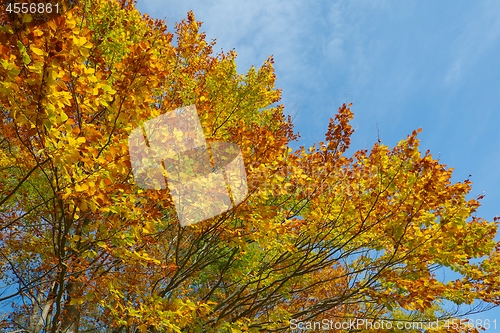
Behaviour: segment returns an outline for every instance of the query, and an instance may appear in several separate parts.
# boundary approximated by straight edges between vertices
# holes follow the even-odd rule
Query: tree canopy
[[[29,13],[16,23],[3,13],[0,40],[0,309],[1,332],[266,332],[308,329],[307,322],[339,323],[354,319],[365,320],[361,331],[376,331],[365,324],[379,322],[440,322],[428,332],[476,332],[480,325],[466,325],[461,316],[500,304],[500,247],[495,240],[498,223],[475,216],[480,198],[468,199],[472,181],[451,182],[452,170],[429,153],[419,151],[418,129],[392,148],[378,142],[370,149],[347,154],[353,129],[351,105],[341,105],[327,124],[324,141],[307,148],[291,149],[289,144],[298,138],[280,100],[280,90],[276,88],[272,57],[241,75],[237,70],[235,51],[214,53],[215,41],[208,41],[192,12],[169,33],[165,22],[140,14],[129,0],[85,0],[50,20],[34,21]],[[142,188],[134,181],[128,146],[128,135],[145,121],[187,105],[195,105],[207,140],[236,143],[241,150],[247,175],[248,195],[237,207],[215,217],[186,227],[180,226],[169,191]],[[441,281],[439,271],[452,269],[460,278]],[[422,329],[403,329],[394,326],[386,331],[419,333]],[[328,331],[355,331],[332,325]]]

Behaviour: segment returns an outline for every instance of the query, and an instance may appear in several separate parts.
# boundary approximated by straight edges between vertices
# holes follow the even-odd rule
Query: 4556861
[[[37,26],[41,25],[55,19],[59,18],[79,4],[79,0],[0,0],[0,25],[4,26],[8,25],[14,31],[18,31],[22,30],[26,27]]]
[[[41,14],[45,13],[50,14],[54,13],[59,14],[59,3],[57,2],[54,3],[50,2],[31,3],[25,2],[9,2],[6,6],[5,11],[9,13],[13,13],[20,14],[18,13],[26,14],[30,13],[31,14]]]

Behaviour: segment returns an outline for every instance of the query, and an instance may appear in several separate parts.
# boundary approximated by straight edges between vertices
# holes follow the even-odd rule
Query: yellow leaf
[[[72,298],[69,304],[70,305],[75,305],[75,304],[79,305],[85,302],[86,300],[86,298],[84,297],[79,297],[77,298]]]
[[[32,21],[32,16],[29,14],[27,14],[23,16],[22,21],[24,23],[28,23]]]
[[[62,122],[66,122],[69,118],[66,114],[66,113],[62,111],[60,115],[61,120]]]
[[[92,200],[90,203],[89,201],[89,206],[93,214],[94,213],[96,212],[98,207],[97,206]]]
[[[73,39],[73,43],[78,46],[80,46],[84,45],[87,41],[88,40],[84,37],[78,37],[74,36]]]
[[[88,207],[87,203],[84,201],[82,201],[79,206],[80,210],[83,211],[87,211]]]
[[[76,184],[75,187],[75,191],[79,192],[83,192],[88,190],[88,188],[87,184]]]
[[[43,56],[44,55],[44,51],[32,45],[30,45],[30,48],[32,52],[39,56]]]
[[[107,249],[108,247],[106,243],[102,241],[99,241],[95,244],[98,244],[96,245],[102,248]]]

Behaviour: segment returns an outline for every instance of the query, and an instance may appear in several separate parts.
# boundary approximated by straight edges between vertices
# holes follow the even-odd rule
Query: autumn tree
[[[480,199],[467,199],[471,181],[451,182],[452,170],[427,152],[421,154],[416,130],[392,149],[378,142],[370,149],[347,154],[353,131],[351,105],[342,105],[329,122],[324,142],[293,151],[289,143],[298,138],[281,104],[271,57],[259,69],[251,67],[245,75],[239,74],[235,64],[236,52],[213,54],[214,41],[208,42],[192,12],[169,33],[165,22],[140,15],[130,1],[86,0],[60,15],[33,25],[30,13],[16,23],[3,14],[0,30],[0,199],[1,332],[240,332],[289,331],[292,323],[323,320],[410,321],[443,320],[435,332],[475,332],[475,328],[447,325],[466,313],[449,305],[473,305],[464,311],[480,311],[500,303],[499,247],[494,240],[498,225],[475,216]],[[166,190],[143,189],[134,181],[128,149],[128,135],[146,121],[188,104],[195,105],[207,140],[237,143],[243,153],[249,194],[239,206],[218,216],[187,227],[180,226],[171,196]],[[452,281],[439,280],[436,271],[450,268],[462,277]]]

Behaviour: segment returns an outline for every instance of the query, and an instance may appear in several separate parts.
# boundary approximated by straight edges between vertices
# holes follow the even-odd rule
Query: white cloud
[[[277,85],[283,89],[283,101],[288,105],[297,105],[297,109],[302,110],[300,103],[306,99],[324,94],[327,85],[324,66],[342,69],[346,56],[344,40],[348,26],[343,21],[342,4],[331,2],[311,2],[300,0],[283,0],[269,1],[265,0],[243,1],[226,0],[220,1],[163,1],[144,0],[139,2],[138,8],[160,17],[159,13],[167,11],[165,15],[169,21],[176,22],[185,17],[188,10],[192,9],[197,19],[204,22],[202,29],[207,32],[207,37],[218,39],[215,51],[235,49],[238,55],[236,62],[240,72],[245,72],[251,65],[260,66],[268,56],[273,55],[278,78]],[[318,113],[313,108],[305,112],[299,112],[298,121],[306,115],[309,119],[312,113]]]
[[[463,58],[459,57],[453,63],[448,70],[444,78],[444,81],[446,85],[450,85],[455,83],[460,79],[462,66],[462,59]]]

